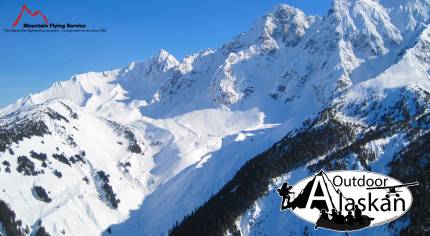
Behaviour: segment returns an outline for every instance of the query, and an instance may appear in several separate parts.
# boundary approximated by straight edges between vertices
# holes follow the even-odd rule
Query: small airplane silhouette
[[[395,189],[397,188],[404,187],[418,186],[420,184],[417,182],[410,182],[412,183],[407,183],[400,185],[389,186],[379,187],[372,187],[366,188],[367,190],[382,189],[386,189],[388,191],[386,195],[387,198],[391,197],[389,196],[391,195],[395,195],[397,197],[401,196],[397,193],[402,192]]]

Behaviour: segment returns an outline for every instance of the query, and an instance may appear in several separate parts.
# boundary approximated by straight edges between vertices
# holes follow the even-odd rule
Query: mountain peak
[[[163,49],[162,48],[159,52],[157,57],[156,58],[158,64],[162,64],[163,65],[163,69],[168,70],[180,64],[175,57],[165,50]]]
[[[147,74],[151,72],[154,66],[159,69],[156,70],[165,72],[179,65],[180,64],[175,57],[165,50],[164,49],[160,49],[159,53],[151,58],[147,60],[139,62],[133,61],[135,62],[130,63],[128,67],[124,69],[123,70],[121,74],[129,73],[134,70],[133,76],[131,76],[135,79],[140,76],[138,74],[142,72],[145,74]]]
[[[303,12],[300,9],[296,8],[284,3],[280,3],[282,4],[275,5],[271,10],[270,13],[278,13],[295,14]]]
[[[263,22],[274,21],[281,25],[278,26],[294,25],[298,25],[303,24],[311,18],[313,18],[305,15],[304,12],[297,8],[291,6],[287,4],[278,4],[269,11],[263,18]]]
[[[167,51],[164,49],[160,49],[159,53],[158,54],[158,58],[163,59],[165,59],[169,57],[170,56],[172,55]]]
[[[251,29],[247,32],[240,35],[227,45],[228,49],[242,49],[257,44],[265,51],[271,51],[272,49],[284,46],[293,46],[298,43],[298,42],[304,34],[306,30],[314,21],[315,17],[305,15],[301,10],[286,4],[279,4],[274,7],[265,15],[254,23]]]
[[[293,7],[286,4],[279,4],[272,9],[263,19],[263,37],[269,36],[275,40],[278,45],[293,46],[297,44],[304,35],[307,28],[315,21],[315,17],[311,16],[307,16],[299,9]]]
[[[400,32],[392,22],[389,12],[379,1],[367,0],[334,0],[327,15],[324,19],[327,28],[335,31],[337,36],[339,36],[347,40],[351,40],[353,46],[361,51],[365,52],[364,54],[368,56],[372,56],[385,54],[389,48],[399,44],[402,40],[402,36]]]

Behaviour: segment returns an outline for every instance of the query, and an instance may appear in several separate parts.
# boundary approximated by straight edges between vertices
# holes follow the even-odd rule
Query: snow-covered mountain
[[[178,60],[163,50],[156,56],[142,62],[133,62],[126,68],[98,73],[92,72],[73,76],[70,80],[58,82],[43,92],[27,96],[0,110],[0,223],[0,233],[11,235],[165,235],[174,227],[172,234],[217,235],[226,233],[248,235],[304,234],[327,234],[327,231],[313,231],[307,223],[280,213],[275,188],[278,181],[299,179],[318,169],[371,169],[401,177],[419,177],[428,183],[428,147],[430,96],[430,31],[429,24],[430,4],[428,0],[335,0],[326,16],[306,16],[302,11],[284,4],[276,6],[249,29],[217,49],[208,49]],[[422,233],[430,224],[424,205],[428,204],[428,185],[422,184],[416,197],[422,204],[411,209],[406,216],[392,225],[358,232],[364,234]],[[427,219],[418,226],[416,217]],[[413,150],[427,150],[420,154]]]

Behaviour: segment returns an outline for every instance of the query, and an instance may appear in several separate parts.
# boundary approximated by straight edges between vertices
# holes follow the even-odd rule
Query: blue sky
[[[140,61],[156,54],[162,47],[181,60],[186,55],[208,48],[217,48],[241,32],[246,31],[257,18],[262,16],[276,4],[285,3],[300,8],[307,14],[324,15],[330,4],[329,0],[183,0],[43,0],[0,0],[0,108],[30,93],[41,91],[49,87],[54,81],[67,80],[73,75],[90,71],[102,71],[124,67],[133,61]],[[89,28],[107,28],[107,33],[8,33],[3,30],[10,28],[25,2],[32,11],[41,10],[51,23],[80,23],[87,24]],[[43,23],[41,19],[24,15],[20,23]]]

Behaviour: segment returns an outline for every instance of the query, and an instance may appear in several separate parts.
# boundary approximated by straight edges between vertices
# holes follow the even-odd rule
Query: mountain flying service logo
[[[16,27],[20,21],[24,13],[27,12],[30,16],[35,17],[39,15],[42,17],[45,23],[46,24],[48,25],[49,23],[47,18],[41,11],[37,10],[33,13],[28,7],[25,3],[22,7],[20,12],[13,24],[13,27]]]
[[[52,19],[48,20],[47,16],[39,10],[32,11],[27,4],[23,4],[19,13],[15,20],[13,22],[11,28],[5,28],[4,31],[13,33],[26,32],[35,33],[33,32],[53,33],[62,32],[66,33],[85,32],[93,33],[96,32],[107,32],[107,28],[94,28],[94,26],[90,27],[85,23],[80,22],[76,23],[72,23],[67,20],[62,22],[52,22]],[[29,18],[24,15],[29,15],[31,19],[35,19],[33,23],[24,21]],[[69,14],[63,14],[67,16]],[[36,22],[37,19],[40,22]]]
[[[290,187],[286,181],[278,191],[282,199],[281,206],[281,210],[289,209],[299,217],[315,225],[315,229],[322,228],[337,231],[353,231],[384,224],[392,221],[400,217],[408,211],[412,204],[413,199],[410,191],[407,187],[417,186],[418,182],[408,183],[404,184],[397,180],[391,177],[372,172],[358,171],[341,171],[325,172],[321,171],[313,176],[304,179]]]

